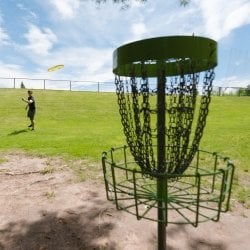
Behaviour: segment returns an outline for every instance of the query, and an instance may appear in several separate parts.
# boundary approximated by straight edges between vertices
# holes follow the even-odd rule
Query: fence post
[[[46,83],[45,85],[46,80],[44,78],[44,88],[43,88],[45,91],[46,87]]]
[[[100,90],[99,82],[98,83],[98,94]]]
[[[72,89],[72,83],[70,79],[70,92]]]
[[[220,87],[218,88],[219,92],[218,90],[218,95],[221,96],[221,91],[222,87]]]
[[[16,86],[15,85],[16,85],[15,80],[15,78],[12,79],[14,79],[14,90]]]

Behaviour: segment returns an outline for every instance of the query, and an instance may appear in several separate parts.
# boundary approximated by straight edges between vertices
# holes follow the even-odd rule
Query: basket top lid
[[[119,47],[113,52],[113,73],[122,76],[132,76],[139,77],[143,76],[152,77],[157,77],[159,70],[164,70],[166,76],[170,76],[194,73],[204,71],[213,68],[217,65],[217,42],[209,38],[193,36],[168,36],[164,37],[159,37],[141,40],[126,44]]]

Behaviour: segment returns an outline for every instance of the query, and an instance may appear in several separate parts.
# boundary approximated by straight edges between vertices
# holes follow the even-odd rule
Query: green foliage
[[[52,166],[48,166],[46,167],[39,172],[44,175],[46,174],[50,174],[54,172],[54,168]]]
[[[245,88],[239,88],[239,89],[236,94],[236,95],[241,96],[250,96],[250,84]]]
[[[48,191],[44,193],[44,196],[48,198],[46,199],[52,199],[56,197],[54,196],[56,196],[54,191]]]
[[[250,96],[250,84],[246,87],[245,92],[247,94],[245,95]]]
[[[135,1],[133,2],[139,2],[143,3],[148,1],[146,0],[112,0],[112,2],[116,4],[120,4],[122,5],[122,9],[125,9],[129,7],[131,3],[131,2]],[[102,4],[107,2],[110,0],[92,0],[94,1],[98,4]]]
[[[113,3],[117,4],[121,4],[122,8],[122,9],[126,9],[130,6],[133,1],[136,2],[145,3],[151,0],[112,0]],[[190,0],[178,0],[180,4],[180,5],[185,7],[188,3],[189,5]],[[102,4],[108,2],[108,0],[92,0],[94,1],[98,4]]]
[[[24,86],[23,80],[20,85],[20,88],[25,89],[25,84]]]

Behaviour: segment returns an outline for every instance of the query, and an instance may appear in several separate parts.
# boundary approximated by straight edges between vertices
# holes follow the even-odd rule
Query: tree
[[[247,86],[245,90],[246,95],[249,96],[250,96],[250,84],[248,85]]]
[[[122,5],[122,9],[125,9],[129,7],[132,1],[143,3],[148,2],[146,1],[151,1],[149,0],[111,0],[114,2],[112,3],[120,4]],[[180,5],[185,7],[188,3],[189,5],[190,0],[178,0],[180,4]],[[94,1],[98,4],[104,3],[108,1],[109,0],[91,0]]]
[[[22,80],[20,87],[20,88],[25,89],[25,86]]]

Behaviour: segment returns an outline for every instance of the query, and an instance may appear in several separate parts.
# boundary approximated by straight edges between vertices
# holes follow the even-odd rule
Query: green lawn
[[[25,103],[21,101],[21,97],[26,97],[26,89],[0,89],[0,114],[1,118],[0,133],[0,151],[20,150],[39,155],[53,156],[58,155],[68,158],[74,159],[79,158],[85,158],[91,161],[99,162],[102,151],[125,144],[125,141],[118,111],[118,107],[115,93],[74,92],[64,91],[53,91],[35,90],[34,94],[37,103],[36,126],[36,131],[31,131],[26,128],[30,121],[26,118]],[[234,196],[240,201],[250,205],[250,172],[250,97],[225,96],[223,97],[213,97],[208,118],[206,127],[200,148],[210,151],[220,153],[231,158],[234,162],[236,166],[236,171],[234,183]]]
[[[14,90],[0,89],[0,114],[2,118],[0,129],[1,143],[0,150],[16,149],[20,149],[34,153],[49,155],[62,155],[66,157],[86,157],[99,161],[101,152],[113,146],[123,145],[124,143],[118,111],[115,107],[116,105],[116,98],[115,94],[84,92],[54,91],[44,91],[40,90],[34,91],[34,96],[37,104],[36,123],[36,127],[35,131],[28,130],[29,121],[26,116],[25,103],[21,101],[21,97],[26,96],[26,90]]]

